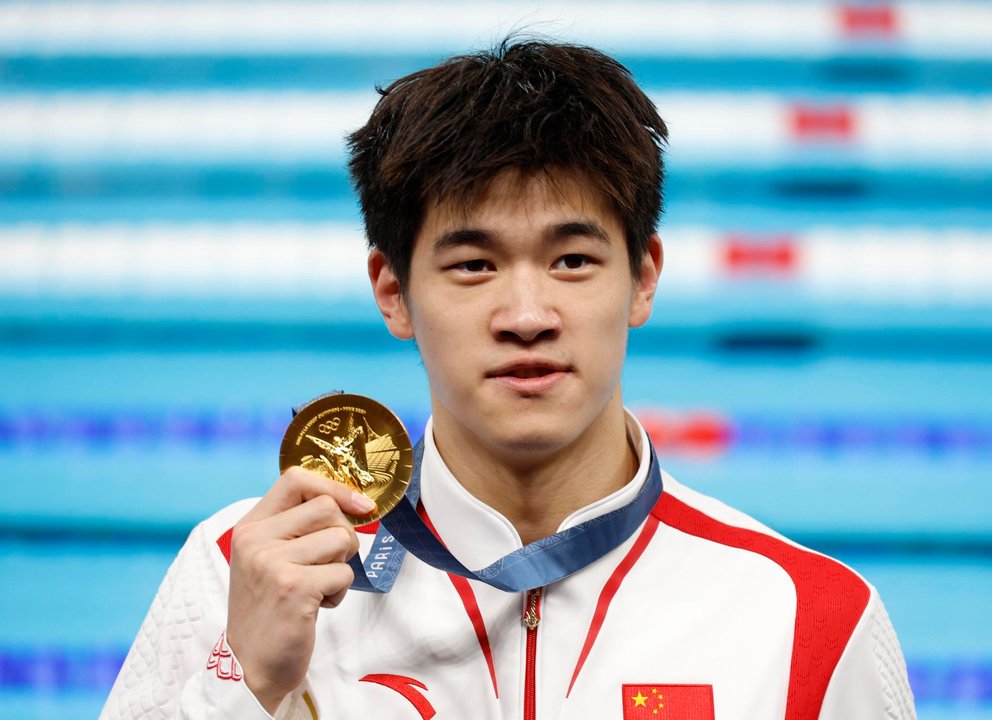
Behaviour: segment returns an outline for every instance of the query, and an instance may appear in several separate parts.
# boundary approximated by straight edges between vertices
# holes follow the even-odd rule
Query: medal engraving
[[[388,408],[367,397],[344,393],[320,397],[300,409],[285,431],[280,450],[280,472],[296,465],[341,483],[375,501],[377,505],[375,512],[367,516],[346,515],[353,525],[363,525],[377,520],[394,508],[405,492],[411,476],[413,461],[412,445],[407,432],[400,421]]]

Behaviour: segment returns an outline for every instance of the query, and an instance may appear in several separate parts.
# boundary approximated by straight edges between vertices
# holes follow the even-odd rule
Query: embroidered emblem
[[[624,684],[622,688],[623,716],[624,720],[714,720],[713,694],[711,685]]]
[[[427,691],[428,687],[421,682],[409,677],[391,674],[368,674],[360,679],[361,682],[369,682],[379,684],[394,690],[410,702],[418,712],[423,720],[429,720],[435,716],[436,712],[430,702],[416,688]]]
[[[207,670],[214,670],[218,678],[224,680],[241,681],[243,677],[242,670],[226,641],[226,634],[222,632],[220,637],[214,646],[206,665]]]

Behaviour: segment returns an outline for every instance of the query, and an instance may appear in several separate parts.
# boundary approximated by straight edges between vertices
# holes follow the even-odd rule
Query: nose
[[[562,320],[555,305],[553,292],[541,279],[530,273],[518,273],[507,277],[498,290],[499,297],[491,321],[491,330],[496,339],[526,343],[555,338],[562,332]]]

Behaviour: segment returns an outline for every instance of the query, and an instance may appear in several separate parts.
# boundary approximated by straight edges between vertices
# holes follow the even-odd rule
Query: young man
[[[361,494],[298,468],[287,470],[264,497],[230,506],[195,529],[166,578],[106,705],[104,717],[261,718],[645,718],[781,720],[913,718],[914,709],[898,644],[876,590],[841,564],[793,544],[740,513],[685,488],[659,470],[645,432],[622,405],[620,382],[628,330],[648,320],[663,255],[655,229],[660,211],[665,124],[622,66],[592,49],[540,42],[522,42],[446,62],[398,81],[385,91],[368,124],[351,136],[351,168],[361,201],[370,245],[369,270],[375,299],[392,335],[417,342],[429,380],[432,409],[419,463],[420,513],[401,540],[410,550],[389,593],[347,592],[355,576],[348,558],[392,549],[390,534],[357,536],[344,514],[365,515],[375,508]],[[417,545],[436,536],[459,565],[482,572],[462,577]]]

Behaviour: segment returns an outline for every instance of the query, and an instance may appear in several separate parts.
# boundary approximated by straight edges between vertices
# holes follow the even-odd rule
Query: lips
[[[523,367],[511,369],[506,375],[521,378],[528,378],[541,377],[555,371],[545,367]]]
[[[486,377],[497,381],[516,392],[531,395],[548,391],[567,376],[573,369],[568,365],[542,358],[527,358],[514,360],[487,373]]]
[[[572,369],[566,365],[552,361],[541,359],[529,359],[525,360],[517,360],[506,364],[488,373],[486,377],[510,377],[524,379],[538,378],[556,373],[568,372]]]

